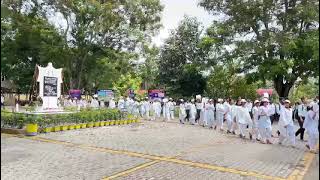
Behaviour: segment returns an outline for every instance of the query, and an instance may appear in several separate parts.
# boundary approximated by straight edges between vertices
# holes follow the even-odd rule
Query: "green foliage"
[[[319,49],[319,1],[315,0],[307,1],[300,0],[294,1],[228,1],[218,0],[214,1],[206,0],[201,0],[198,4],[211,13],[229,17],[221,21],[215,21],[211,27],[207,29],[207,35],[217,41],[213,44],[218,52],[217,60],[225,63],[232,61],[239,63],[239,72],[243,72],[250,76],[250,79],[256,81],[263,80],[261,81],[273,80],[277,93],[282,97],[287,97],[290,89],[298,78],[304,79],[319,76],[319,57],[318,53]],[[234,47],[234,50],[228,50],[229,46]],[[291,68],[292,72],[287,70]]]
[[[106,109],[100,110],[86,110],[79,112],[67,114],[59,114],[51,115],[53,114],[43,115],[31,115],[20,113],[13,113],[9,112],[1,113],[1,119],[2,127],[18,128],[21,129],[27,124],[38,124],[41,128],[48,127],[63,125],[74,124],[82,123],[95,122],[120,119],[121,115],[120,111],[115,109],[114,110]]]
[[[128,89],[131,89],[135,91],[135,92],[139,90],[142,82],[142,79],[139,77],[134,77],[134,76],[130,74],[125,74],[127,75],[121,75],[119,79],[115,82],[113,82],[113,88],[115,91],[117,95],[126,95]]]
[[[318,94],[319,96],[319,86],[314,82],[308,82],[304,84],[302,83],[300,84],[296,87],[292,88],[291,92],[290,90],[289,99],[293,102],[297,102],[302,98],[300,97],[305,97],[309,99],[314,99]],[[318,83],[318,80],[317,81]]]

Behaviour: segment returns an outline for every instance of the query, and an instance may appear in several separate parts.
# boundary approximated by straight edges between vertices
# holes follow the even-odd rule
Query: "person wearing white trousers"
[[[213,102],[213,101],[211,98],[205,106],[206,114],[206,124],[209,128],[213,128],[213,126],[216,126],[216,123],[214,119],[214,114],[215,108]]]
[[[184,124],[185,123],[186,113],[185,104],[183,99],[180,99],[179,112],[179,119],[181,124]]]
[[[169,106],[170,119],[172,119],[173,121],[174,117],[175,103],[175,101],[174,103],[172,98],[169,98],[168,106]]]
[[[252,133],[251,129],[252,125],[252,121],[250,115],[250,114],[247,107],[246,106],[246,100],[244,99],[241,100],[241,105],[238,109],[237,113],[237,117],[239,125],[240,134],[240,138],[245,138],[246,131],[247,129],[248,124],[249,126],[249,136],[251,140],[252,138]]]
[[[306,145],[307,148],[312,152],[316,153],[316,148],[317,142],[319,138],[319,133],[318,126],[319,120],[320,119],[316,118],[316,113],[313,111],[312,106],[313,105],[309,105],[307,108],[307,113],[305,117],[305,120],[303,126],[305,129],[308,135],[308,142]]]
[[[235,130],[237,130],[239,127],[237,116],[237,113],[239,108],[241,104],[241,100],[237,100],[236,104],[231,106],[232,118],[233,123],[231,133],[234,135],[236,135]]]
[[[148,121],[150,118],[150,107],[151,105],[148,99],[148,97],[146,97],[143,105],[144,107],[145,113],[145,117]]]
[[[233,104],[233,103],[232,99],[228,99],[223,105],[224,105],[224,116],[227,122],[227,132],[228,134],[231,133],[232,127],[232,109],[231,104]]]
[[[170,115],[169,104],[169,100],[166,98],[164,98],[163,101],[164,105],[163,103],[163,113],[164,121],[170,121]]]
[[[195,104],[195,100],[193,99],[191,100],[190,111],[190,124],[193,125],[195,124],[196,113],[197,113]]]
[[[218,102],[216,105],[216,124],[215,128],[221,129],[219,130],[222,131],[223,131],[223,127],[224,113],[225,112],[224,107],[222,103],[223,99],[220,99],[219,97]]]
[[[155,120],[157,118],[159,119],[161,115],[161,104],[159,100],[157,98],[153,103],[152,105],[153,113],[154,111],[152,120]]]
[[[295,147],[295,137],[294,126],[292,116],[293,112],[291,108],[290,107],[290,102],[289,100],[285,100],[284,102],[284,106],[280,105],[282,106],[280,109],[280,116],[278,125],[279,125],[280,136],[279,137],[279,144],[282,144],[285,139],[288,139],[290,142],[292,147]]]
[[[260,141],[261,137],[259,132],[258,125],[259,110],[259,106],[260,102],[259,100],[255,100],[253,105],[254,105],[252,109],[252,128],[253,136],[255,136],[256,140],[259,141]]]
[[[259,117],[258,124],[259,130],[261,137],[261,141],[259,141],[263,144],[267,143],[268,144],[272,144],[271,139],[272,128],[271,123],[269,110],[268,105],[269,101],[267,98],[263,98],[262,101],[263,105],[259,107]]]

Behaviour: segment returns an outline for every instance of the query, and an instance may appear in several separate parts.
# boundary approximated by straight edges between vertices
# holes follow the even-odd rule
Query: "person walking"
[[[230,97],[229,100],[228,98],[224,104],[223,103],[224,107],[224,118],[227,122],[227,134],[231,133],[232,127],[232,109],[231,105],[233,105],[233,101]]]
[[[293,111],[290,106],[290,102],[289,100],[285,100],[284,102],[284,106],[282,105],[281,105],[279,113],[280,113],[279,122],[279,129],[280,133],[279,138],[279,144],[282,144],[285,139],[288,139],[290,142],[292,147],[295,147],[295,137],[293,120],[292,115]]]
[[[209,128],[213,128],[213,125],[215,130],[216,128],[216,122],[214,117],[214,113],[215,109],[213,102],[213,99],[209,99],[209,100],[205,107],[206,111],[206,124]]]
[[[186,113],[185,104],[183,99],[180,99],[179,112],[179,120],[181,124],[184,124],[185,123]]]
[[[223,131],[223,126],[224,114],[225,110],[223,105],[222,102],[223,104],[223,99],[219,98],[218,99],[217,101],[219,102],[216,104],[216,126],[219,130],[220,128],[220,131]]]
[[[247,127],[249,124],[249,137],[251,141],[252,139],[252,131],[251,133],[252,121],[250,115],[250,114],[247,107],[246,106],[246,100],[244,99],[241,100],[241,105],[238,110],[237,114],[237,118],[239,123],[240,137],[241,138],[245,139],[246,129],[247,131]]]
[[[170,119],[174,120],[175,107],[175,103],[172,98],[169,98],[168,106],[169,106]]]
[[[270,115],[269,105],[268,107],[269,100],[266,98],[264,98],[263,97],[261,106],[259,108],[259,115],[258,124],[260,133],[262,138],[260,142],[263,144],[267,143],[268,144],[272,144],[271,139],[272,128],[271,124]]]
[[[312,105],[308,105],[310,106],[307,106],[307,112],[305,116],[305,120],[303,126],[305,128],[306,132],[308,135],[308,141],[306,145],[307,148],[312,152],[316,153],[316,149],[317,143],[319,136],[318,123],[319,125],[319,119],[316,119],[316,114],[313,110],[313,109]]]
[[[258,129],[258,125],[259,109],[260,102],[259,100],[255,100],[253,104],[254,105],[252,109],[252,128],[253,136],[255,136],[256,140],[256,141],[260,141],[261,137]]]
[[[195,121],[197,110],[196,112],[195,100],[193,99],[191,100],[190,111],[190,123],[191,125],[195,125]]]
[[[197,112],[195,121],[199,123],[200,118],[201,114],[201,112],[203,109],[203,103],[201,97],[199,98],[200,97],[196,98],[196,105],[195,103],[196,107],[196,110]]]
[[[302,97],[301,100],[302,103],[299,105],[297,109],[298,113],[298,119],[299,129],[296,131],[295,136],[301,135],[300,136],[300,140],[303,141],[304,141],[304,133],[305,129],[303,127],[304,122],[307,111],[307,102],[305,97]]]

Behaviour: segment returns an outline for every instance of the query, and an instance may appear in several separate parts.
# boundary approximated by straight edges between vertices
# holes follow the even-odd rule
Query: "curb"
[[[25,135],[26,134],[26,130],[24,129],[20,129],[6,128],[1,128],[1,133],[14,134],[21,134]]]

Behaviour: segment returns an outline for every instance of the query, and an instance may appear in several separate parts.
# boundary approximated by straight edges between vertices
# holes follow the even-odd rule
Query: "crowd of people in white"
[[[168,98],[151,100],[147,97],[141,101],[133,98],[126,98],[120,97],[117,103],[113,98],[108,103],[107,107],[112,109],[117,108],[121,111],[132,114],[136,117],[142,117],[148,120],[152,120],[161,119],[165,121],[169,121],[175,119],[175,107],[177,106],[179,111],[178,116],[181,124],[189,123],[193,125],[197,124],[211,129],[223,131],[225,127],[228,134],[236,135],[236,131],[239,131],[240,138],[244,138],[248,136],[250,140],[259,141],[264,144],[273,144],[271,140],[272,134],[272,125],[274,120],[278,120],[278,129],[277,133],[279,137],[279,144],[283,144],[285,139],[289,140],[290,146],[295,147],[295,142],[296,136],[300,135],[300,139],[304,141],[304,130],[308,135],[308,141],[306,146],[310,151],[315,152],[317,142],[319,135],[319,99],[318,95],[314,100],[308,100],[302,97],[300,104],[293,104],[288,100],[283,99],[277,104],[270,102],[268,98],[262,97],[259,101],[258,99],[253,102],[240,98],[235,101],[232,99],[221,99],[213,100],[197,95],[196,98],[186,102],[182,99],[177,101],[178,105],[174,102],[172,98]],[[80,109],[82,107],[106,107],[105,102],[99,102],[95,97],[89,102],[82,100],[74,100],[70,99],[64,101],[64,106],[76,106]],[[294,120],[297,120],[299,127],[295,133]]]

